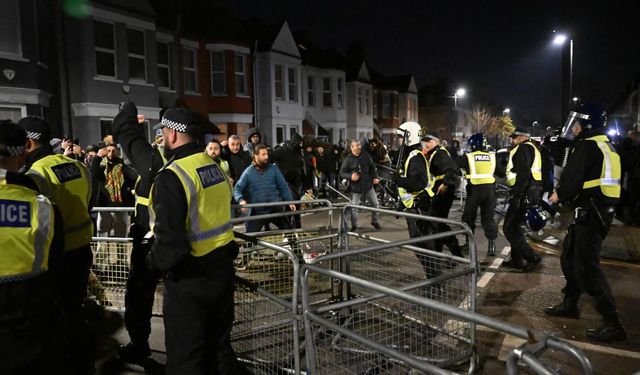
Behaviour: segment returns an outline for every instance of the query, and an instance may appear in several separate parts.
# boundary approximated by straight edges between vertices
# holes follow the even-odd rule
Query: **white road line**
[[[485,288],[496,273],[488,270],[497,270],[504,260],[504,257],[496,257],[488,268],[477,283],[477,288]],[[505,246],[501,252],[501,255],[506,256],[508,255],[511,249],[510,246]]]
[[[640,352],[636,352],[632,351],[597,345],[590,343],[571,340],[565,340],[583,350],[630,358],[640,359]],[[509,335],[505,335],[498,357],[499,360],[506,361],[509,354],[514,348],[523,344],[526,340],[521,338]]]

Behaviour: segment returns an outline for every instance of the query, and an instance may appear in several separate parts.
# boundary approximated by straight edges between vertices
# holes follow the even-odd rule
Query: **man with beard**
[[[229,161],[230,176],[234,182],[238,180],[244,171],[251,163],[251,157],[248,151],[243,151],[240,137],[236,135],[231,135],[228,139],[228,143],[222,153],[222,159]]]
[[[254,160],[252,166],[246,169],[236,184],[234,190],[234,197],[241,206],[250,203],[267,203],[285,201],[291,201],[292,199],[286,180],[278,168],[273,164],[269,163],[269,156],[267,147],[262,144],[257,144],[254,149]],[[249,220],[247,223],[247,232],[257,232],[270,222],[274,224],[280,229],[291,229],[291,224],[288,217],[277,217],[269,219]],[[245,215],[251,211],[250,215],[258,215],[284,211],[281,207],[261,207],[259,208],[241,208],[242,211]],[[296,211],[296,206],[293,204],[287,205],[291,211]]]

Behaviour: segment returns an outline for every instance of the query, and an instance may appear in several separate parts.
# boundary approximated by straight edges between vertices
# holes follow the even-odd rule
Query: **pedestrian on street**
[[[196,114],[186,109],[168,109],[159,123],[153,129],[162,129],[165,156],[168,161],[164,168],[157,173],[150,194],[151,217],[155,217],[153,228],[155,239],[146,263],[155,269],[166,273],[164,280],[164,304],[163,309],[167,357],[166,375],[200,374],[242,374],[247,372],[239,364],[230,343],[230,337],[234,316],[234,270],[233,261],[238,253],[238,246],[234,239],[230,207],[231,187],[226,176],[219,166],[203,150],[201,141],[203,129]]]
[[[137,106],[132,102],[125,101],[120,104],[119,112],[114,119],[112,125],[114,136],[119,142],[125,154],[131,162],[132,167],[138,172],[139,176],[135,184],[135,209],[128,235],[132,238],[132,250],[130,258],[130,268],[127,280],[125,296],[125,311],[124,316],[125,326],[130,338],[130,342],[120,347],[117,354],[124,362],[141,364],[151,353],[148,341],[151,330],[151,319],[156,287],[161,276],[160,272],[149,269],[145,263],[145,258],[150,249],[151,242],[143,238],[151,229],[149,210],[149,195],[156,173],[162,168],[164,161],[158,149],[153,147],[146,139],[143,124],[139,123]]]
[[[87,292],[89,273],[93,258],[90,243],[93,232],[93,223],[89,214],[91,190],[89,171],[81,161],[74,160],[60,154],[54,154],[50,144],[51,132],[49,124],[43,118],[30,116],[21,119],[18,124],[26,131],[27,137],[25,174],[34,180],[40,191],[46,196],[60,209],[64,230],[64,250],[62,270],[56,280],[60,303],[66,320],[65,332],[70,344],[66,358],[74,364],[76,374],[91,374],[95,371],[94,366],[93,349],[89,343],[90,334],[83,307]]]
[[[455,192],[459,177],[459,169],[447,149],[440,145],[439,138],[429,133],[420,140],[425,142],[431,177],[434,179],[433,188],[434,195],[432,205],[432,214],[437,217],[447,219],[452,205],[455,198]],[[436,240],[436,251],[443,252],[443,245],[447,245],[452,255],[463,257],[463,254],[455,236],[451,236],[440,240]],[[436,224],[436,233],[450,231],[451,229],[447,224],[441,223]]]
[[[496,247],[495,243],[498,233],[498,228],[495,222],[494,217],[496,205],[495,182],[494,172],[495,174],[496,160],[495,155],[487,151],[487,141],[483,133],[476,133],[469,138],[468,145],[471,151],[462,156],[457,159],[458,166],[465,171],[465,176],[468,181],[467,189],[467,197],[462,217],[462,221],[466,223],[474,233],[477,212],[479,207],[481,211],[481,221],[485,236],[488,241],[488,245],[487,256],[495,256],[496,252]]]
[[[349,180],[349,186],[351,193],[351,200],[352,204],[359,205],[362,197],[366,199],[372,207],[378,208],[378,202],[374,187],[379,181],[375,165],[367,153],[362,153],[361,143],[357,140],[350,141],[350,149],[351,153],[345,157],[340,170],[340,178]],[[355,233],[358,229],[358,213],[356,209],[350,209],[351,213],[351,231]],[[371,215],[371,225],[377,230],[382,230],[378,220],[379,213],[374,211]]]
[[[523,129],[517,128],[510,136],[513,147],[509,154],[509,159],[507,167],[507,184],[511,189],[511,195],[503,226],[503,231],[511,247],[511,260],[504,262],[503,265],[526,272],[530,272],[541,262],[542,258],[532,250],[528,244],[521,226],[528,207],[537,205],[541,198],[542,188],[541,153],[529,139],[531,135]]]
[[[64,247],[62,221],[54,214],[54,208],[50,200],[31,188],[35,184],[18,173],[25,161],[27,133],[17,124],[8,120],[0,122],[0,246],[2,253],[0,261],[0,373],[8,375],[37,374],[68,374],[63,351],[66,344],[62,328],[62,316],[53,286],[52,273],[60,272]]]
[[[574,146],[560,179],[556,192],[550,197],[551,203],[571,203],[575,208],[575,223],[569,226],[561,256],[561,265],[566,282],[563,301],[558,305],[545,309],[547,315],[578,319],[580,314],[578,302],[582,292],[592,296],[595,309],[602,315],[604,323],[599,327],[586,330],[587,337],[601,341],[626,340],[626,334],[618,315],[614,298],[606,278],[600,267],[600,251],[615,215],[615,207],[620,197],[621,164],[619,155],[606,135],[606,113],[600,106],[593,104],[583,104],[575,121],[566,125],[565,132],[575,135]]]

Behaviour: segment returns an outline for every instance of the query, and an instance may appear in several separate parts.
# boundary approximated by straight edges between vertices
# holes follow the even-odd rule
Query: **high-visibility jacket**
[[[48,269],[49,250],[53,239],[54,229],[54,214],[51,202],[44,196],[22,186],[10,184],[5,184],[0,191],[0,248],[2,252],[0,259],[0,284],[8,282],[32,278],[44,272]]]
[[[226,175],[217,163],[204,153],[197,153],[183,158],[174,160],[164,167],[173,171],[180,180],[186,194],[187,202],[187,219],[185,225],[191,247],[191,254],[196,257],[203,256],[216,249],[225,245],[234,240],[231,219],[230,201],[232,196],[230,184]],[[153,192],[150,197],[151,218],[155,216],[153,209]]]
[[[516,181],[517,174],[512,171],[513,165],[513,157],[518,149],[522,145],[527,145],[533,148],[534,152],[534,159],[530,168],[531,174],[534,180],[541,182],[542,180],[542,160],[540,152],[534,144],[529,141],[526,141],[516,146],[510,151],[509,155],[509,159],[507,167],[507,182],[506,180],[508,186],[514,186]]]
[[[445,152],[450,158],[450,154],[449,151],[445,148],[439,145],[438,145],[434,151],[431,154],[429,158],[429,165],[431,165],[434,157],[435,156],[437,152]],[[443,173],[442,175],[432,176],[430,177],[434,180],[432,186],[435,186],[435,182],[444,179],[445,175]]]
[[[496,160],[495,155],[484,151],[474,151],[476,152],[467,153],[466,156],[468,160],[469,169],[469,173],[465,176],[472,185],[476,185],[491,184],[495,182],[494,172],[495,174]]]
[[[48,197],[54,204],[58,205],[63,220],[64,234],[64,245],[65,251],[76,249],[89,243],[93,234],[93,223],[89,214],[89,202],[91,194],[91,186],[89,174],[85,165],[78,161],[59,154],[46,156],[36,161],[26,174],[33,178],[42,193]]]
[[[427,185],[424,189],[417,191],[409,192],[405,189],[401,187],[398,187],[398,193],[401,200],[405,207],[412,208],[414,204],[415,198],[421,194],[426,192],[430,197],[434,197],[434,193],[432,189],[435,180],[432,178],[429,169],[429,165],[427,160],[420,150],[412,150],[405,161],[404,170],[405,177],[406,176],[409,164],[411,159],[418,156],[422,157],[425,163],[427,176]]]
[[[611,146],[608,138],[604,135],[599,135],[584,139],[587,141],[592,141],[596,143],[603,155],[603,160],[600,178],[584,182],[583,189],[593,188],[599,186],[602,193],[606,196],[612,198],[619,198],[621,194],[621,164],[619,156]]]

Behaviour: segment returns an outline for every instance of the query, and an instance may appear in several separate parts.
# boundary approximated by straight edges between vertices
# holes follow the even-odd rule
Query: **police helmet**
[[[571,140],[575,139],[576,134],[575,133],[576,125],[579,124],[583,132],[590,133],[599,132],[606,127],[606,119],[607,121],[606,111],[600,105],[593,103],[586,103],[581,105],[577,111],[570,112],[566,122],[562,130],[562,138]]]
[[[421,125],[416,122],[405,122],[399,126],[399,127],[396,131],[397,135],[403,137],[405,141],[406,146],[412,146],[420,143],[422,133],[422,129]]]
[[[477,133],[473,135],[468,139],[468,144],[469,148],[473,151],[486,151],[487,147],[487,141],[483,133]]]
[[[531,230],[536,232],[544,228],[547,221],[547,217],[544,211],[538,206],[533,206],[528,208],[525,215],[525,219],[527,227]]]

